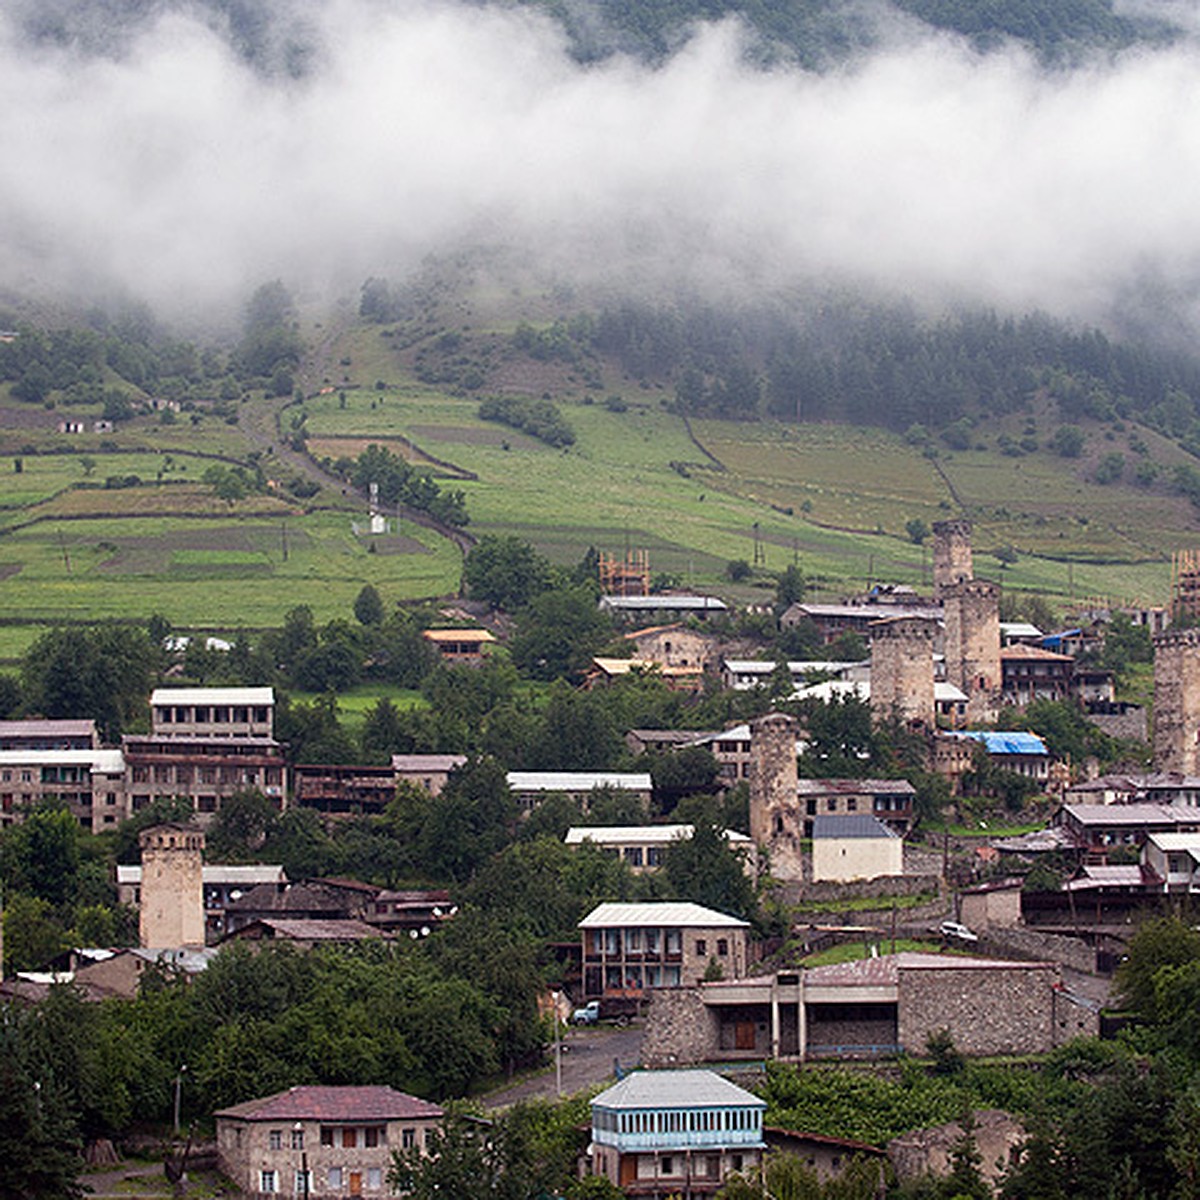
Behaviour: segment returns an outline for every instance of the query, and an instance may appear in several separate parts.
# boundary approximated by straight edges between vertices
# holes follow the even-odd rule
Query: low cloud
[[[746,66],[737,23],[703,28],[670,60],[653,68],[619,56],[587,67],[573,61],[558,27],[529,10],[335,0],[308,13],[313,48],[299,77],[255,71],[205,19],[165,10],[98,56],[69,41],[31,44],[12,16],[0,18],[0,274],[12,288],[118,284],[180,319],[239,302],[256,283],[279,275],[299,288],[351,291],[369,273],[398,277],[428,254],[466,243],[502,244],[526,261],[586,279],[755,291],[808,280],[861,282],[934,302],[976,301],[1109,322],[1149,284],[1193,325],[1200,264],[1200,130],[1200,57],[1192,44],[1134,52],[1073,70],[1048,72],[1018,50],[980,56],[950,37],[906,37],[826,74]]]

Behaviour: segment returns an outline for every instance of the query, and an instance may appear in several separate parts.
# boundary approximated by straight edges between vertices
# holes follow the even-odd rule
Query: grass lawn
[[[384,683],[367,683],[337,694],[338,717],[344,729],[352,736],[357,738],[360,734],[368,713],[382,699],[388,699],[399,710],[427,707],[427,702],[419,691],[401,688]],[[288,693],[290,700],[308,703],[319,698],[317,693],[292,691]]]
[[[804,959],[803,966],[811,967],[854,961],[869,957],[869,952],[860,939],[842,943]],[[942,953],[970,957],[969,952],[958,949],[945,948],[940,941],[898,938],[895,942],[895,952]],[[892,939],[884,937],[868,939],[880,955],[892,953]]]

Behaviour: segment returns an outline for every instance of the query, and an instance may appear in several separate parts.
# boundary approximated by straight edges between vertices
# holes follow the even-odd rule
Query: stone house
[[[467,763],[467,756],[458,754],[394,754],[391,761],[396,784],[407,783],[420,787],[434,797],[438,796],[445,787],[451,772]]]
[[[658,1200],[673,1196],[714,1196],[730,1173],[752,1170],[760,1163],[765,1149],[762,1118],[766,1108],[765,1101],[709,1070],[635,1071],[591,1100],[592,1130],[585,1172],[606,1177],[626,1194]]]
[[[904,1183],[929,1175],[944,1178],[952,1172],[954,1148],[962,1142],[964,1131],[960,1121],[902,1135],[888,1143],[887,1152],[899,1182]],[[1026,1132],[1019,1121],[1002,1110],[989,1110],[974,1111],[972,1137],[980,1157],[979,1169],[986,1182],[994,1188],[999,1186],[1007,1169],[1012,1163],[1026,1137]]]
[[[422,636],[437,652],[443,661],[452,665],[476,665],[482,662],[486,646],[496,643],[496,639],[488,630],[476,629],[429,629],[422,631]]]
[[[444,1110],[433,1104],[385,1086],[301,1086],[215,1112],[219,1168],[250,1196],[390,1196],[395,1194],[387,1181],[393,1152],[414,1147],[425,1150],[430,1133],[440,1125]]]
[[[1043,1053],[1075,1036],[1094,1036],[1098,1030],[1096,1013],[1080,1005],[1063,988],[1058,964],[904,952],[854,961],[749,978],[700,983],[695,989],[656,993],[649,1015],[641,1054],[645,1064],[679,1066],[698,1062],[875,1058],[905,1051],[923,1053],[929,1034],[948,1028],[958,1050],[969,1055]]]
[[[633,648],[632,657],[636,660],[661,664],[665,667],[687,668],[700,672],[710,671],[717,657],[717,641],[713,636],[677,623],[652,626],[627,633],[624,638]]]
[[[651,989],[687,987],[699,982],[716,964],[727,979],[745,976],[749,963],[749,923],[690,902],[601,903],[578,924],[582,934],[583,998],[622,997],[642,998]]]

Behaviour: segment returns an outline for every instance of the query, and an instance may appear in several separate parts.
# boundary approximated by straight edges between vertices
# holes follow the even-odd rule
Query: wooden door
[[[362,1175],[361,1171],[351,1171],[349,1174],[349,1193],[353,1196],[358,1196],[362,1195]]]
[[[735,1049],[753,1051],[756,1045],[755,1038],[755,1021],[737,1021],[735,1028]]]
[[[624,1187],[630,1185],[636,1180],[637,1156],[631,1154],[621,1155],[619,1171],[620,1185]]]

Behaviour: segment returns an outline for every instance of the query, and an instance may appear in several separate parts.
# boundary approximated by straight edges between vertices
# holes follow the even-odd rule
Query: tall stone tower
[[[883,722],[894,718],[908,724],[919,724],[931,730],[935,725],[933,646],[937,631],[936,621],[925,617],[908,616],[891,618],[871,623],[869,629],[871,640],[871,710],[875,722]]]
[[[993,722],[998,716],[1002,691],[1002,671],[1000,655],[999,605],[1000,589],[998,585],[982,580],[965,579],[947,586],[942,593],[945,636],[944,646],[947,681],[960,689],[967,697],[966,717],[968,724]]]
[[[1200,773],[1200,628],[1165,631],[1154,638],[1154,706],[1153,759],[1155,771],[1195,775]]]
[[[142,868],[140,899],[140,945],[145,948],[160,949],[205,945],[205,918],[202,873],[204,834],[200,830],[182,825],[166,824],[144,830],[139,837]]]
[[[799,880],[803,878],[801,843],[803,825],[798,806],[798,781],[796,748],[797,722],[791,715],[771,711],[751,723],[750,795],[749,803],[750,833],[756,844],[769,850],[772,875],[781,880]]]
[[[941,599],[946,587],[955,583],[973,578],[973,563],[971,543],[972,523],[966,519],[952,519],[933,523],[934,544],[933,553],[933,579],[935,599]]]

